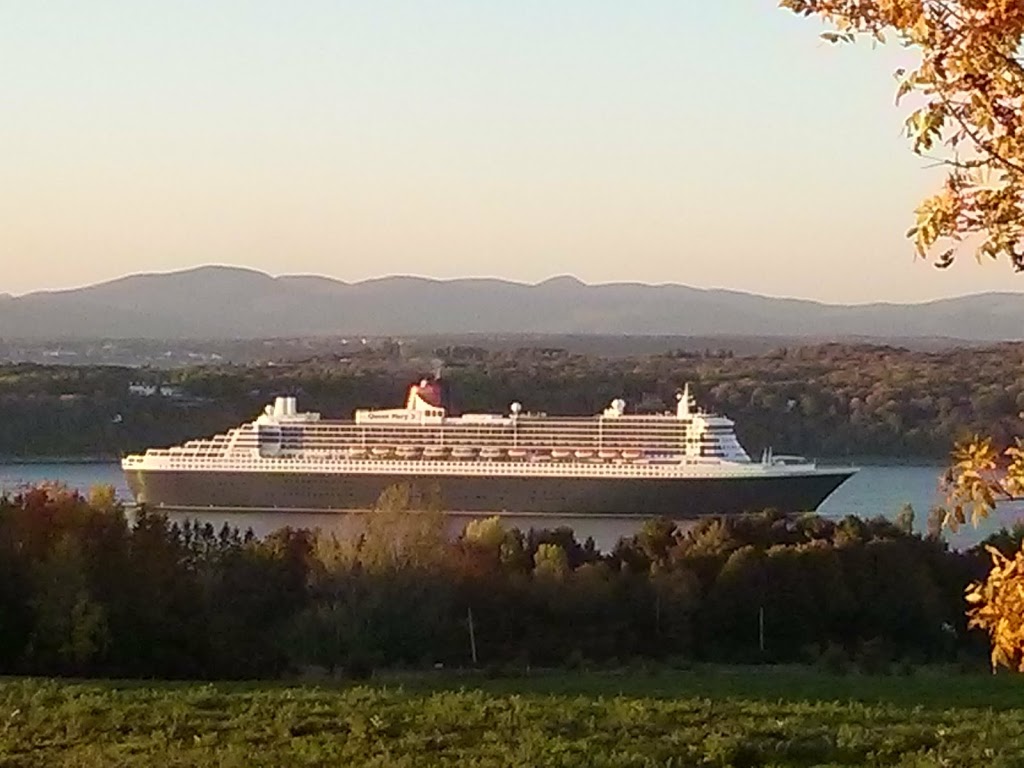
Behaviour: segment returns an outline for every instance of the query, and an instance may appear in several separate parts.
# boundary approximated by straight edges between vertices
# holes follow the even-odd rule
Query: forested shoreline
[[[207,365],[168,371],[140,368],[8,364],[0,366],[0,456],[13,460],[37,457],[109,457],[224,431],[254,417],[277,394],[297,395],[300,408],[321,411],[325,417],[349,417],[357,407],[390,407],[403,402],[407,386],[442,362],[459,411],[500,411],[516,400],[530,410],[559,414],[589,415],[601,411],[613,398],[624,397],[631,408],[654,412],[671,406],[676,389],[688,381],[701,405],[735,419],[740,439],[754,456],[765,447],[821,458],[875,457],[944,460],[956,440],[977,432],[1007,443],[1022,431],[1024,343],[929,352],[870,345],[830,344],[779,349],[762,354],[741,356],[715,350],[610,358],[539,347],[497,350],[462,345],[416,352],[396,343],[373,346],[340,356],[258,365]],[[165,386],[170,395],[139,396],[128,393],[130,382]]]
[[[679,666],[699,662],[753,663],[810,662],[834,671],[888,672],[934,662],[985,667],[986,636],[966,630],[964,589],[987,573],[989,558],[980,548],[953,552],[934,527],[928,534],[915,533],[909,509],[894,521],[760,515],[705,520],[683,534],[667,521],[652,520],[605,555],[567,529],[524,532],[504,527],[495,519],[472,522],[457,540],[445,534],[441,511],[426,504],[406,485],[385,492],[361,536],[339,540],[307,530],[282,529],[262,539],[227,527],[173,523],[143,508],[129,522],[110,488],[96,488],[88,498],[67,489],[41,487],[0,500],[0,674],[220,679],[289,677],[310,669],[359,677],[384,668],[476,667],[496,671],[540,667],[620,666],[638,661]],[[1006,552],[1014,551],[1024,530],[989,539]]]

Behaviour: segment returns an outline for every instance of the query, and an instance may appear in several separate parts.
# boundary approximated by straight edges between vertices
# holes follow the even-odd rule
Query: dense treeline
[[[653,411],[672,406],[675,389],[689,380],[701,404],[736,419],[739,437],[755,456],[765,447],[820,457],[864,456],[945,457],[956,440],[976,431],[1004,442],[1023,431],[1024,382],[1018,374],[1024,361],[1024,344],[1005,344],[987,348],[926,352],[879,346],[824,345],[783,349],[755,356],[680,353],[629,358],[604,358],[539,348],[499,351],[464,346],[439,349],[427,355],[404,353],[401,344],[375,346],[346,357],[260,366],[208,366],[167,371],[122,368],[21,365],[0,366],[0,457],[114,455],[155,445],[166,445],[225,430],[251,418],[276,394],[297,394],[301,406],[334,417],[349,417],[355,408],[392,406],[403,401],[407,384],[433,368],[433,357],[444,361],[458,409],[500,411],[517,399],[529,409],[552,413],[593,414],[621,395],[634,407]],[[130,397],[127,383],[138,380],[175,386],[173,397]]]
[[[375,666],[469,665],[475,650],[479,666],[619,664],[638,658],[743,662],[859,659],[875,666],[896,657],[918,662],[948,661],[968,654],[984,660],[985,642],[964,629],[964,586],[985,573],[988,559],[976,552],[951,552],[937,536],[913,534],[906,513],[897,521],[847,519],[835,523],[815,516],[786,519],[767,513],[749,518],[709,519],[685,534],[657,520],[604,555],[564,530],[521,533],[489,520],[471,523],[457,540],[445,535],[442,515],[423,502],[402,486],[387,491],[359,537],[340,539],[287,528],[263,539],[209,526],[177,525],[141,509],[130,524],[109,490],[95,490],[89,499],[67,490],[38,488],[0,503],[0,673],[226,678],[273,677],[311,667],[362,672]],[[1000,545],[1012,548],[1014,537],[1004,535]]]

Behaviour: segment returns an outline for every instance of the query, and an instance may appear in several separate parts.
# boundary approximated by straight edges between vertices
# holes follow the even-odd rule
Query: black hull
[[[854,472],[845,470],[786,476],[738,478],[634,479],[550,477],[499,477],[311,474],[307,473],[189,472],[126,470],[126,480],[137,502],[151,507],[179,510],[314,512],[367,510],[373,508],[382,492],[392,485],[409,485],[427,497],[438,498],[442,509],[451,513],[484,513],[687,518],[761,511],[771,507],[785,513],[812,512]]]

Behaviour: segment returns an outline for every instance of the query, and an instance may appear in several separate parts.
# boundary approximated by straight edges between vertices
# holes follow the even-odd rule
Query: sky
[[[394,273],[436,277],[491,276],[529,282],[569,273],[587,282],[681,283],[835,302],[916,301],[987,290],[1024,291],[1024,280],[1003,263],[978,264],[969,255],[945,272],[915,258],[905,235],[917,203],[938,181],[937,172],[911,153],[900,129],[906,110],[895,107],[893,69],[911,60],[899,48],[832,46],[819,39],[820,26],[777,8],[775,0],[444,0],[217,0],[0,1],[0,294],[75,287],[135,272],[167,271],[213,263],[246,266],[274,274],[321,274],[352,281]]]

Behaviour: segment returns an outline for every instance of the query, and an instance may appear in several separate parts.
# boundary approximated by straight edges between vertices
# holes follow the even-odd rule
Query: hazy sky
[[[319,273],[350,280],[395,273],[444,277],[493,275],[530,282],[569,272],[587,281],[676,282],[836,301],[915,300],[989,289],[1024,290],[1024,281],[1002,264],[978,265],[967,257],[950,272],[916,261],[904,236],[915,205],[936,179],[902,139],[891,73],[904,54],[897,50],[837,48],[819,41],[817,25],[775,8],[775,0],[498,0],[104,1],[0,0],[0,293],[75,286],[138,271],[162,271],[209,263],[239,264],[274,273]]]

